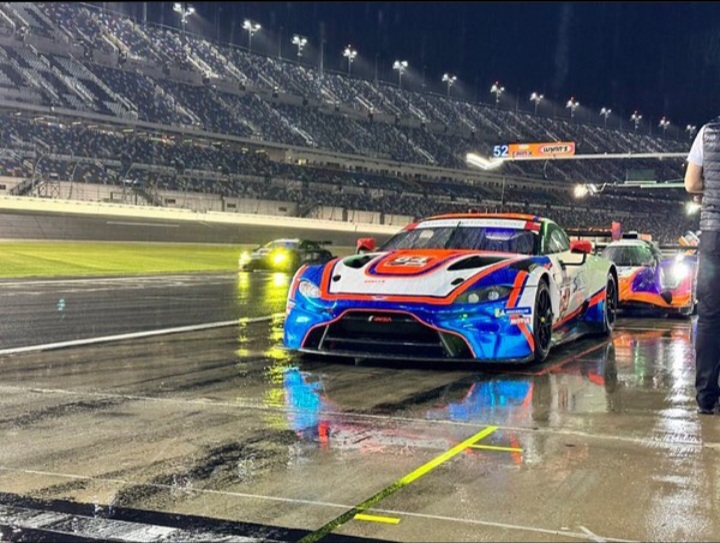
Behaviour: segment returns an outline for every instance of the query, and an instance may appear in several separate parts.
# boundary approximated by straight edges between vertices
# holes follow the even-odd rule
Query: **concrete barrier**
[[[229,225],[247,225],[257,227],[281,227],[291,229],[349,233],[359,232],[384,236],[394,234],[400,229],[396,226],[374,224],[339,222],[339,221],[290,217],[283,216],[218,212],[196,212],[186,209],[152,207],[102,202],[67,200],[0,195],[0,210],[34,213],[46,213],[66,215],[118,217],[141,219],[151,219],[169,221],[199,222]]]

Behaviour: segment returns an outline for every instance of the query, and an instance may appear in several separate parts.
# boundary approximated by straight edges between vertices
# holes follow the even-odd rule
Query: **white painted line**
[[[284,316],[284,313],[275,313],[277,314],[254,318],[245,318],[233,320],[185,326],[163,329],[90,338],[45,344],[5,349],[0,351],[0,356],[20,354],[30,352],[44,351],[112,342],[133,339],[137,339],[169,334],[198,331],[239,325],[240,324],[250,324],[269,321]]]
[[[40,279],[16,280],[8,281],[4,280],[0,281],[0,287],[17,286],[42,285],[54,285],[66,283],[123,283],[130,282],[136,284],[140,281],[149,281],[153,282],[162,281],[176,281],[181,280],[188,281],[194,281],[205,280],[209,277],[236,277],[238,272],[214,272],[188,272],[185,274],[175,274],[171,275],[161,274],[140,274],[131,276],[111,277],[93,276],[69,279],[65,278],[49,279]]]
[[[106,221],[106,224],[111,225],[118,225],[141,226],[147,227],[170,228],[177,228],[180,226],[176,224],[167,224],[147,223],[135,222],[113,221]]]
[[[547,534],[575,539],[596,541],[599,536],[589,531],[574,532],[530,526],[518,525],[479,520],[409,512],[404,511],[373,508],[372,511],[396,516],[411,517],[460,523]],[[353,509],[353,505],[265,495],[210,489],[188,488],[182,490],[188,494],[205,495],[214,495],[261,500],[284,503],[310,505],[314,506],[347,510]],[[15,468],[0,466],[0,471],[38,475],[79,480],[85,480],[117,484],[125,486],[142,486],[177,492],[179,488],[175,485],[168,485],[156,483],[81,475]],[[602,541],[624,543],[635,543],[629,540],[607,537],[603,537]]]

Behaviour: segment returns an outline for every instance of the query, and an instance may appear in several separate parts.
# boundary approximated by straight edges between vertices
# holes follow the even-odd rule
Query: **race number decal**
[[[392,266],[415,267],[422,268],[427,264],[430,259],[429,257],[413,256],[401,256],[387,263],[388,266]]]

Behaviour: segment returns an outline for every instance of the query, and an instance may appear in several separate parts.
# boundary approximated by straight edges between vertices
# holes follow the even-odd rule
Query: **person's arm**
[[[704,188],[703,181],[703,168],[691,162],[688,162],[684,180],[684,185],[687,192],[692,193],[702,193]]]
[[[704,158],[703,147],[703,137],[705,127],[702,127],[698,133],[693,143],[687,160],[688,162],[684,180],[684,185],[687,192],[695,194],[702,194],[704,188],[703,177],[703,162]]]

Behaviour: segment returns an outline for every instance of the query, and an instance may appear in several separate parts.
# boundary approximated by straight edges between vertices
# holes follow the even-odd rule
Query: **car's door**
[[[553,264],[551,272],[559,291],[559,313],[554,320],[558,322],[579,308],[587,298],[586,277],[585,266],[578,264],[583,260],[583,256],[579,254],[573,254],[570,250],[570,240],[563,230],[558,226],[552,223],[548,223],[543,238],[544,252],[551,260]]]

